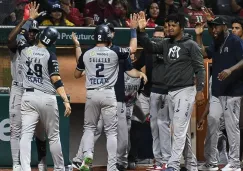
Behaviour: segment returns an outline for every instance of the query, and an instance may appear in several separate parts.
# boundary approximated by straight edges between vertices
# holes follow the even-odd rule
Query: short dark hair
[[[236,19],[233,19],[231,23],[232,23],[232,25],[235,23],[240,24],[243,30],[243,19],[238,18],[234,18]]]
[[[173,13],[169,15],[168,15],[165,22],[167,22],[171,21],[177,23],[178,22],[180,27],[183,28],[185,28],[186,22],[185,16],[182,14],[177,13]]]
[[[164,27],[162,26],[156,26],[154,30],[154,32],[164,32]]]

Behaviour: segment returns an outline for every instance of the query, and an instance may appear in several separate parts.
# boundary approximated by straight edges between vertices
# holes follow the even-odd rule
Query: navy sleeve
[[[207,52],[207,56],[209,59],[213,58],[213,46],[212,43],[209,47],[205,48],[206,54]]]
[[[124,60],[124,71],[129,71],[133,69],[133,65],[131,59],[132,58],[128,58]]]
[[[82,54],[79,58],[78,63],[76,69],[76,70],[81,71],[81,72],[85,70],[85,66],[83,61],[83,57],[84,53],[82,53]]]
[[[139,70],[145,65],[145,61],[146,55],[145,57],[145,53],[144,49],[141,53],[141,54],[138,60],[135,61],[134,64],[133,63],[135,69]]]
[[[236,56],[235,56],[237,61],[243,60],[243,42],[240,38],[239,40],[236,40],[235,43],[233,47],[234,47],[234,51]]]
[[[56,55],[52,52],[50,52],[50,57],[48,61],[48,69],[49,75],[50,77],[55,75],[59,75],[59,66]]]
[[[27,41],[25,37],[21,34],[18,34],[17,37],[16,41],[17,43],[17,49],[19,53],[20,54],[23,49],[30,46]]]
[[[18,52],[21,53],[21,51],[25,48],[30,46],[27,41],[28,39],[28,32],[32,22],[32,20],[28,20],[22,27],[20,33],[18,34],[16,39],[17,47]]]
[[[117,46],[112,46],[110,49],[114,51],[117,55],[119,59],[126,59],[130,57],[130,48],[128,47],[124,48]]]

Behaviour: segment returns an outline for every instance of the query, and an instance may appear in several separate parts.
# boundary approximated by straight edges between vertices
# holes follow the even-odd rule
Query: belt
[[[25,91],[28,92],[35,92],[35,90],[36,90],[43,93],[53,95],[50,93],[46,92],[32,88],[26,88]]]
[[[13,80],[12,85],[23,87],[23,83],[22,82],[18,82]]]
[[[26,90],[25,88],[26,92],[34,92],[34,88],[26,88]]]
[[[109,89],[113,89],[113,87],[104,87],[102,88],[87,88],[87,90],[102,90]]]

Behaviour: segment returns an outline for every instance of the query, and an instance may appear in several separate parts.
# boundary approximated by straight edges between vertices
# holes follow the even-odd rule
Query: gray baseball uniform
[[[19,144],[21,132],[21,115],[20,111],[22,94],[23,94],[24,90],[22,86],[22,80],[20,80],[21,76],[18,71],[17,73],[18,65],[18,58],[17,60],[18,53],[16,53],[10,52],[11,64],[11,71],[12,79],[13,79],[11,88],[9,106],[10,123],[11,131],[10,137],[11,151],[12,155],[13,165],[18,165],[20,164],[19,153]]]
[[[156,165],[158,166],[162,166],[163,164],[167,164],[168,161],[171,155],[171,135],[170,120],[168,104],[168,97],[166,94],[162,94],[151,92],[150,99],[150,123],[153,139],[153,153],[156,160]]]
[[[21,112],[20,110],[21,106],[21,102],[22,96],[24,92],[23,83],[22,65],[21,56],[17,51],[16,53],[16,49],[10,49],[11,68],[12,82],[9,105],[10,125],[11,129],[10,140],[11,149],[13,164],[13,166],[18,165],[20,165],[20,160],[19,156],[20,148],[19,146],[21,133]],[[36,137],[37,150],[39,157],[39,164],[44,163],[45,163],[45,158],[46,154],[45,149],[46,149],[45,140],[45,134],[43,134],[43,128],[42,126],[39,122],[35,133]]]
[[[209,109],[209,113],[207,117],[207,132],[205,141],[204,152],[205,157],[207,165],[208,164],[217,164],[218,162],[219,161],[217,156],[218,152],[222,153],[225,153],[225,150],[224,144],[226,145],[225,139],[222,137],[224,136],[220,128],[221,126],[219,125],[222,125],[220,119],[222,120],[223,114],[223,109],[218,98],[214,96],[212,96],[211,89],[212,81],[212,77],[210,77],[209,86],[209,105],[210,103]],[[217,147],[219,143],[222,145],[222,152],[220,150],[219,151]],[[223,158],[225,158],[223,162],[227,161],[227,153],[226,153]],[[223,141],[220,143],[219,141],[219,140]],[[221,139],[220,137],[221,134]]]
[[[118,150],[117,153],[117,157],[118,163],[126,168],[127,168],[128,164],[128,163],[127,159],[130,147],[130,137],[131,119],[133,111],[133,107],[137,98],[137,93],[139,89],[141,83],[141,79],[139,78],[133,78],[128,75],[129,74],[124,73],[125,91],[125,96],[126,114],[126,125],[123,125],[123,130],[120,134],[119,136],[122,141],[122,142],[126,141],[128,145],[124,146],[123,150]],[[119,141],[118,144],[120,143]]]
[[[20,144],[20,153],[21,169],[24,171],[31,171],[30,163],[31,145],[31,141],[37,124],[39,120],[44,126],[47,136],[49,140],[49,144],[54,164],[54,170],[64,171],[64,163],[61,146],[60,140],[59,129],[59,116],[58,107],[56,99],[56,91],[54,87],[51,82],[50,77],[54,75],[59,75],[59,69],[57,59],[55,54],[48,52],[47,48],[42,48],[35,46],[31,46],[29,47],[24,36],[19,34],[17,38],[18,46],[18,50],[21,56],[21,60],[23,65],[23,86],[25,89],[22,99],[21,103],[22,125],[21,137]]]
[[[109,48],[105,47],[95,47],[84,53],[83,59],[83,64],[79,62],[78,69],[83,70],[85,67],[87,94],[85,108],[85,112],[84,133],[82,138],[83,142],[83,148],[84,158],[93,158],[94,136],[100,116],[101,114],[104,122],[104,130],[106,134],[107,138],[108,163],[107,168],[108,171],[115,171],[117,159],[116,160],[117,144],[117,104],[114,86],[117,80],[119,67],[118,62],[119,59],[124,59],[128,58],[130,53],[130,49],[126,48],[114,47]]]

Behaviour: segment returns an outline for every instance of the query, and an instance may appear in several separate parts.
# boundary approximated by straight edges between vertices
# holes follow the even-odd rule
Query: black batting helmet
[[[33,20],[29,29],[29,30],[33,30],[37,32],[39,31],[39,25],[37,21],[35,20]]]
[[[44,29],[40,34],[39,40],[45,45],[48,46],[52,45],[57,39],[58,38],[58,34],[59,34],[57,30],[58,29],[56,29],[53,27],[48,27]]]
[[[97,42],[110,42],[112,39],[112,35],[110,30],[108,26],[104,24],[100,24],[102,25],[99,25],[95,28],[94,33],[94,40]]]

